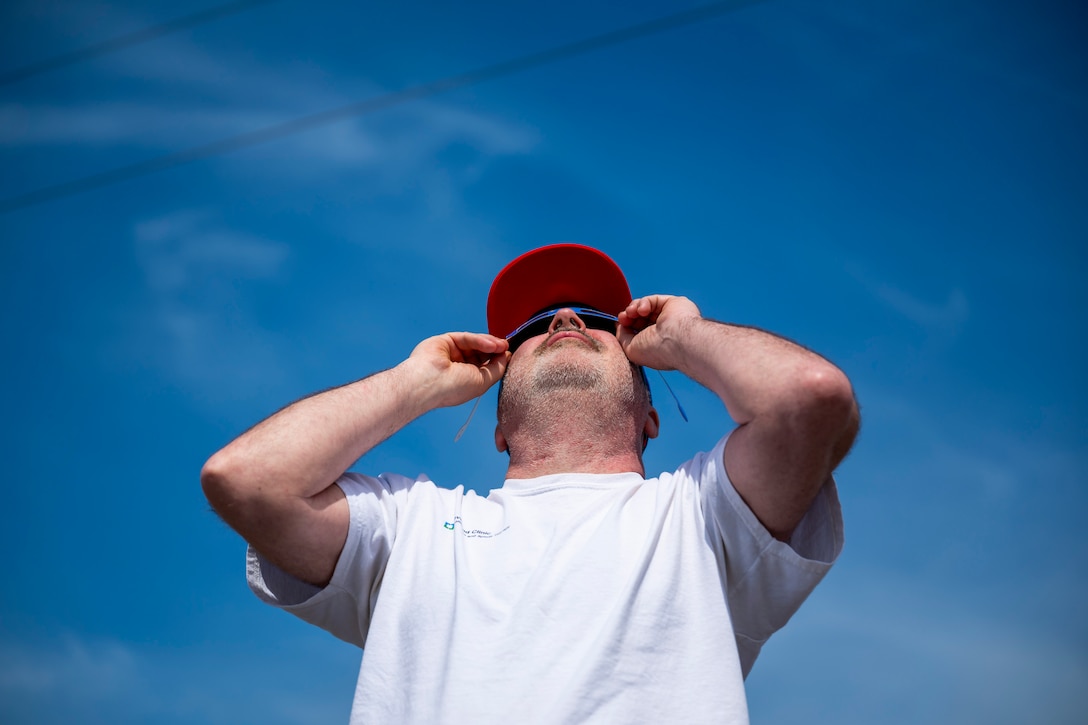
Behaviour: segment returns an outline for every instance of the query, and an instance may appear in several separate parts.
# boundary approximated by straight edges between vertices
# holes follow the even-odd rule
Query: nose
[[[569,306],[556,311],[548,330],[549,333],[553,333],[558,329],[571,328],[583,332],[587,329],[585,324],[579,316]]]

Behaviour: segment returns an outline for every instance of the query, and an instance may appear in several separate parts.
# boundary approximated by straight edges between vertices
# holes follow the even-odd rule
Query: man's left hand
[[[633,299],[624,311],[619,314],[619,341],[629,359],[637,364],[660,370],[676,370],[680,364],[680,348],[675,344],[681,337],[683,327],[688,323],[701,317],[698,307],[687,297],[657,294]]]

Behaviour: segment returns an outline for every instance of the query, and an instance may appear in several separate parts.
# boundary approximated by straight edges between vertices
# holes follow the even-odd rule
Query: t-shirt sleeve
[[[329,632],[339,638],[360,647],[364,646],[372,610],[396,533],[398,491],[405,491],[413,481],[397,476],[370,477],[347,472],[336,483],[345,492],[350,514],[349,531],[329,584],[322,588],[300,580],[273,564],[250,546],[247,550],[247,580],[252,591],[261,599]]]
[[[727,435],[707,454],[701,454],[692,460],[692,472],[699,480],[700,496],[709,533],[722,544],[725,585],[743,673],[746,677],[764,643],[776,631],[784,626],[830,569],[842,549],[844,539],[841,509],[834,479],[828,478],[788,542],[778,541],[765,529],[737,492],[726,473],[723,456]]]

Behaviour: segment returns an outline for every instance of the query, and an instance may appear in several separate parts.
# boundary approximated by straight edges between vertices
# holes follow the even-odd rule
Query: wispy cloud
[[[144,267],[150,287],[160,295],[175,292],[195,282],[242,276],[252,279],[274,277],[287,258],[290,249],[284,244],[218,228],[209,215],[196,211],[184,211],[137,224],[134,232],[138,256]]]
[[[0,147],[83,144],[98,147],[148,147],[171,151],[228,137],[382,95],[388,90],[363,78],[331,88],[319,68],[303,65],[281,67],[223,53],[217,56],[175,37],[132,52],[112,56],[97,67],[104,80],[125,81],[113,85],[98,83],[95,98],[22,101],[13,101],[0,105]],[[303,159],[341,164],[365,161],[387,165],[400,159],[411,165],[415,160],[450,142],[468,143],[483,155],[523,153],[536,143],[536,133],[525,125],[463,110],[434,99],[414,102],[396,109],[396,124],[362,123],[349,119],[301,134],[278,146]]]
[[[914,576],[872,569],[851,571],[846,577],[837,577],[832,596],[820,596],[805,612],[804,630],[794,633],[807,646],[817,644],[816,640],[834,641],[834,646],[822,648],[819,659],[833,672],[843,696],[840,719],[850,713],[849,721],[901,723],[940,721],[1003,723],[1040,722],[1074,722],[1088,702],[1083,686],[1088,679],[1088,655],[1076,645],[1076,638],[1062,638],[1051,631],[1040,631],[997,607],[988,607],[985,597],[965,598]],[[942,686],[946,682],[956,682],[954,689]],[[776,671],[771,678],[783,687]]]
[[[201,140],[233,135],[282,120],[282,115],[267,109],[224,108],[180,106],[173,102],[151,104],[128,101],[108,101],[99,103],[58,105],[9,103],[0,107],[0,146],[15,147],[79,144],[100,147],[114,145],[125,147],[162,147],[169,144],[194,144]]]
[[[228,723],[255,722],[297,725],[345,721],[350,705],[350,680],[359,652],[332,641],[319,644],[319,657],[344,668],[345,676],[332,687],[316,681],[298,681],[295,688],[282,686],[284,666],[255,652],[239,652],[221,644],[192,647],[164,647],[70,634],[51,641],[0,641],[0,720],[48,725],[74,722],[155,723]],[[279,642],[277,655],[314,655],[312,640],[294,641],[287,639]]]
[[[0,106],[0,146],[19,147],[79,144],[96,147],[137,147],[176,150],[261,129],[310,112],[338,107],[356,99],[340,98],[315,106],[294,105],[285,110],[266,107],[189,106],[173,101],[152,104],[126,101],[63,105],[8,104]],[[423,158],[452,143],[466,143],[483,155],[521,154],[535,145],[536,135],[530,130],[436,102],[419,103],[397,113],[397,124],[378,122],[369,124],[349,119],[281,141],[271,155],[283,155],[341,165],[402,163],[412,168]]]
[[[866,424],[861,444],[863,456],[877,445],[884,470],[895,473],[898,482],[927,480],[930,484],[961,492],[970,492],[979,503],[1002,507],[1011,506],[1029,495],[1065,495],[1076,491],[1088,465],[1088,459],[1083,452],[1048,439],[1030,439],[1018,431],[1005,428],[1000,421],[988,421],[967,408],[950,415],[935,413],[924,400],[913,399],[898,390],[863,383]],[[1069,506],[1085,506],[1085,498],[1067,501]]]
[[[350,237],[362,237],[357,220],[371,213],[365,229],[385,228],[378,220],[395,227],[390,233],[399,247],[427,249],[429,256],[453,254],[451,244],[436,245],[434,240],[455,238],[466,255],[485,246],[489,230],[464,209],[464,195],[497,158],[530,153],[538,142],[537,132],[528,125],[430,98],[356,118],[349,118],[260,145],[258,156],[247,155],[222,167],[236,189],[257,187],[279,195],[295,189],[304,206],[320,187],[321,202],[350,205],[359,212]],[[34,99],[0,104],[0,149],[21,164],[32,164],[38,153],[91,151],[87,158],[109,158],[110,151],[127,160],[153,158],[189,149],[384,94],[387,90],[360,78],[331,87],[319,69],[303,65],[258,64],[255,59],[212,54],[178,37],[106,59],[93,70],[121,83],[98,83],[95,98]],[[54,182],[67,181],[61,166],[37,164],[35,176]],[[191,310],[176,310],[171,325],[180,331],[193,326]],[[374,243],[389,248],[389,236]],[[98,171],[115,167],[106,161]],[[32,190],[16,188],[13,195]],[[259,164],[245,163],[259,157]]]
[[[280,340],[257,325],[239,299],[238,285],[275,281],[290,259],[290,248],[285,243],[230,229],[209,213],[191,209],[136,223],[133,234],[135,256],[143,271],[147,304],[125,316],[120,354],[129,359],[142,360],[160,369],[171,380],[198,386],[241,387],[270,384],[281,380],[284,374]]]
[[[894,310],[919,326],[949,331],[958,331],[969,318],[969,308],[966,296],[960,289],[952,289],[943,302],[933,302],[921,299],[907,292],[887,284],[878,284],[872,288],[875,295]]]
[[[860,264],[850,262],[847,266],[847,272],[855,279],[876,299],[912,323],[931,332],[937,332],[953,336],[959,333],[970,318],[970,305],[966,295],[960,288],[952,288],[945,294],[944,299],[926,299],[878,277]]]
[[[35,649],[8,646],[0,649],[0,692],[6,692],[10,696],[27,695],[37,697],[74,697],[82,699],[99,699],[117,697],[139,685],[139,668],[137,658],[130,649],[117,642],[107,640],[91,642],[72,636],[68,636],[45,649]]]

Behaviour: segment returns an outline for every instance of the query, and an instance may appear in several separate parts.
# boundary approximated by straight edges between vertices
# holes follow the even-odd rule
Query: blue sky
[[[540,244],[571,240],[603,248],[624,267],[635,292],[687,294],[711,317],[766,327],[816,348],[850,374],[863,407],[864,432],[838,474],[848,541],[839,564],[786,629],[769,642],[747,683],[754,723],[1082,723],[1088,713],[1086,421],[1085,267],[1088,236],[1088,84],[1083,11],[1070,2],[766,0],[722,16],[109,186],[0,214],[7,504],[0,508],[0,543],[9,554],[6,584],[0,588],[0,720],[10,723],[322,723],[347,721],[359,652],[258,602],[243,583],[243,543],[208,511],[197,481],[202,461],[246,427],[295,398],[397,364],[421,338],[451,329],[482,329],[489,280],[511,257]],[[694,3],[348,3],[281,0],[153,41],[0,87],[0,200],[667,15]],[[17,1],[4,4],[0,70],[12,69],[209,7],[212,3]],[[505,459],[491,447],[494,393],[489,393],[463,439],[453,442],[469,406],[436,412],[412,424],[356,465],[363,472],[394,471],[485,491],[501,483]],[[673,372],[669,377],[692,421],[683,423],[660,383],[653,383],[665,427],[646,457],[650,472],[671,469],[732,427],[714,396]]]

